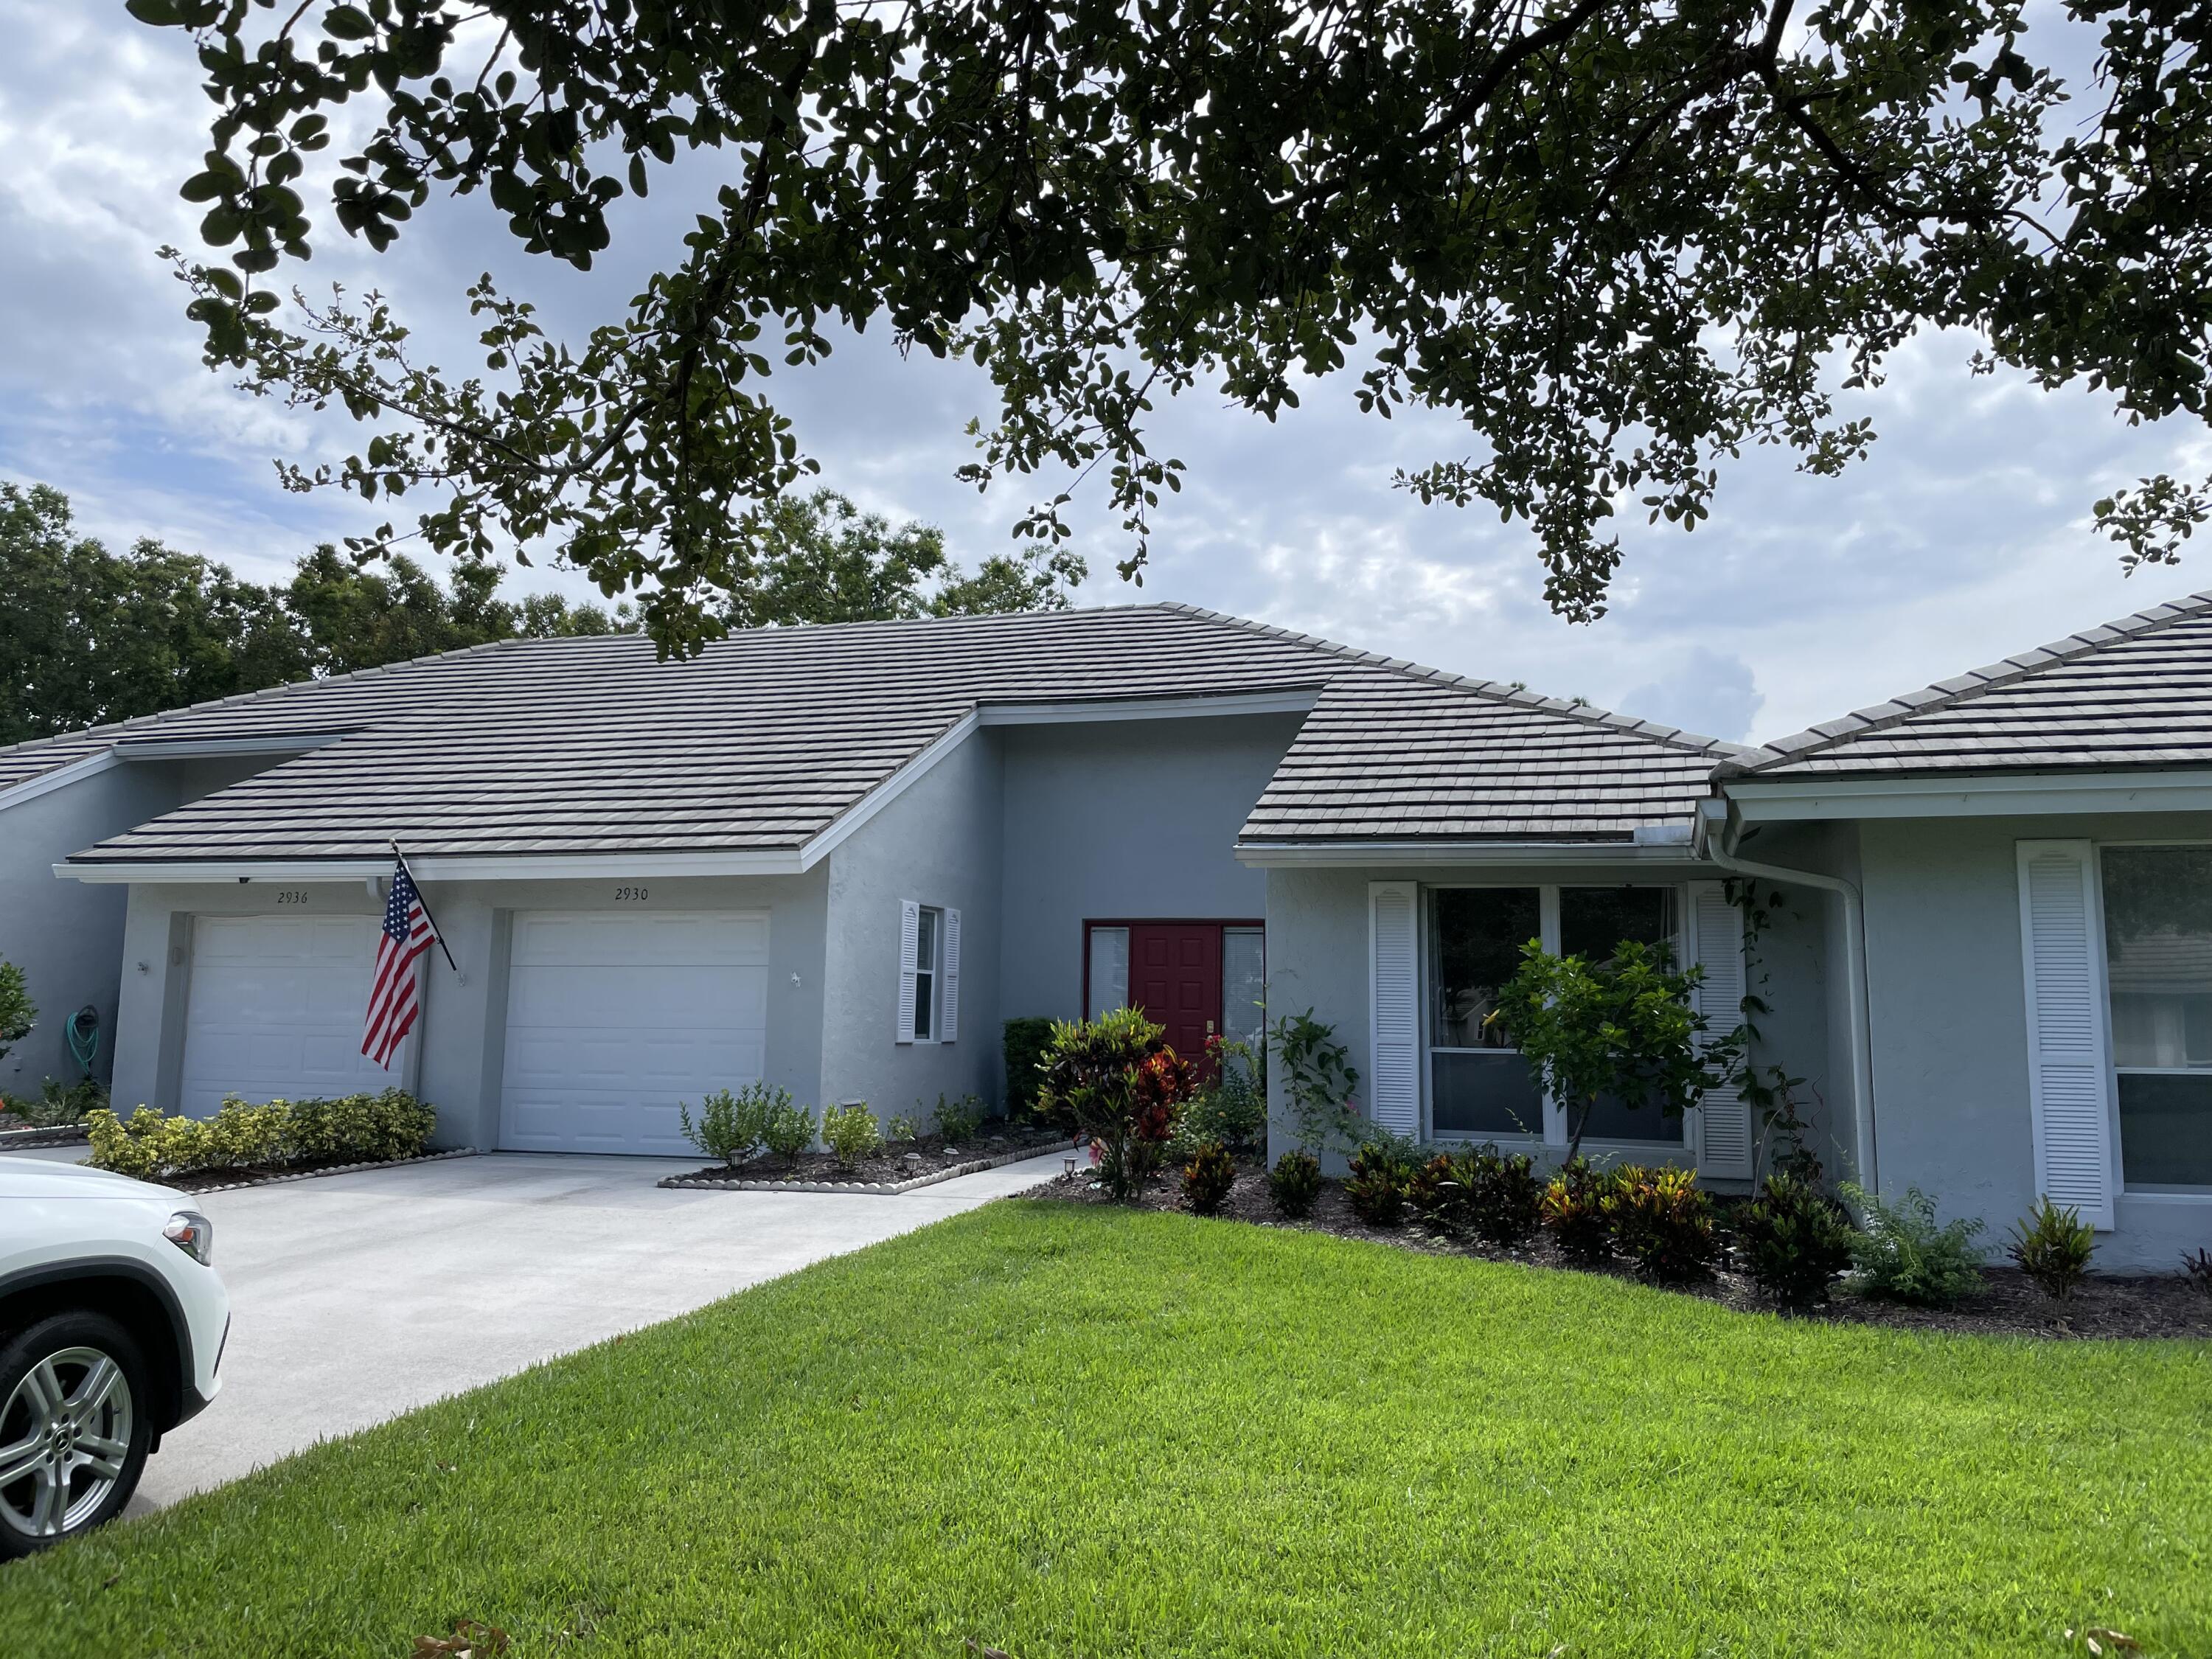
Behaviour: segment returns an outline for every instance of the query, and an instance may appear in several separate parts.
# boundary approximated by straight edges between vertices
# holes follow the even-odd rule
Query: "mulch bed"
[[[930,1176],[977,1159],[1028,1150],[1039,1153],[1069,1145],[1067,1135],[1053,1132],[994,1129],[950,1146],[933,1133],[911,1141],[888,1145],[879,1155],[842,1166],[830,1152],[810,1152],[792,1161],[768,1152],[734,1168],[718,1162],[671,1179],[674,1180],[740,1180],[845,1185],[890,1184]]]
[[[2068,1304],[2050,1301],[2014,1268],[1985,1268],[1984,1291],[1949,1310],[1915,1308],[1857,1297],[1840,1289],[1832,1304],[1805,1316],[1825,1322],[1978,1334],[2002,1334],[2057,1338],[2212,1338],[2212,1300],[2181,1275],[2126,1276],[2094,1273]],[[1303,1220],[1286,1221],[1273,1211],[1262,1170],[1241,1171],[1219,1215],[1224,1218],[1370,1241],[1429,1253],[1511,1262],[1563,1271],[1592,1271],[1632,1280],[1626,1267],[1571,1267],[1542,1233],[1518,1250],[1497,1250],[1469,1238],[1434,1231],[1409,1211],[1407,1223],[1395,1229],[1372,1228],[1351,1213],[1340,1182],[1325,1181],[1314,1212]],[[1709,1284],[1668,1288],[1744,1312],[1773,1312],[1775,1305],[1738,1273],[1723,1267]],[[1091,1204],[1110,1203],[1086,1168],[1072,1178],[1058,1176],[1021,1194],[1028,1198]],[[1186,1211],[1176,1173],[1167,1170],[1136,1203],[1146,1210]]]

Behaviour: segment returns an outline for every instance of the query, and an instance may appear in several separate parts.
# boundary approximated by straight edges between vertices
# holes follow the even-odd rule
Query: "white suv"
[[[127,1504],[163,1433],[200,1411],[212,1397],[228,1324],[228,1296],[211,1266],[212,1226],[182,1193],[77,1165],[0,1156],[0,1559],[27,1553],[104,1523]]]

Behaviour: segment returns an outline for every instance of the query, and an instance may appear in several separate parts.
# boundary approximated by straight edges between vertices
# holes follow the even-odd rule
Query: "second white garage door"
[[[678,1130],[678,1102],[688,1102],[696,1115],[705,1093],[757,1080],[763,1074],[769,921],[758,913],[519,913],[514,919],[501,1117],[501,1145],[510,1149],[684,1155],[693,1152]]]

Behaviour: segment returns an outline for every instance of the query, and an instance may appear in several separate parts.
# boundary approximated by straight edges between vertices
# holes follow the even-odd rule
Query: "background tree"
[[[74,532],[69,500],[51,487],[0,484],[0,744],[8,744],[323,675],[343,673],[507,638],[608,635],[636,628],[631,607],[574,605],[556,593],[499,598],[503,569],[482,557],[454,562],[443,585],[414,560],[398,554],[368,568],[327,544],[299,560],[289,584],[264,587],[239,580],[227,566],[143,539],[123,556]],[[758,510],[747,520],[745,579],[726,599],[726,625],[744,627],[1001,612],[1065,605],[1062,582],[1082,580],[1082,563],[1065,550],[1040,563],[994,556],[969,576],[949,559],[939,530],[862,514],[845,497],[823,490]]]
[[[239,581],[227,568],[143,539],[122,556],[74,532],[68,499],[48,487],[0,485],[0,743],[9,743],[307,677],[313,666],[310,646],[278,591]]]
[[[1153,398],[1200,384],[1273,419],[1310,379],[1352,365],[1364,410],[1425,405],[1465,421],[1468,451],[1400,476],[1422,499],[1485,506],[1532,527],[1554,608],[1573,619],[1600,614],[1619,558],[1618,511],[1692,526],[1710,514],[1720,459],[1769,443],[1825,474],[1863,454],[1874,434],[1837,404],[1918,329],[1960,325],[2046,387],[2086,380],[2131,420],[2203,415],[2212,323],[2212,85],[2201,72],[2207,13],[2165,0],[2059,0],[2027,32],[2024,0],[1378,0],[1353,8],[1255,0],[965,0],[892,6],[673,0],[128,0],[143,21],[191,30],[215,112],[205,161],[182,183],[222,263],[179,262],[212,365],[301,406],[340,405],[374,430],[356,457],[291,481],[431,500],[410,532],[455,556],[488,558],[497,538],[553,549],[611,592],[638,591],[653,635],[681,648],[716,630],[746,573],[745,506],[778,498],[812,468],[767,382],[830,352],[829,326],[888,324],[902,346],[981,362],[1000,405],[965,477],[1100,470],[1140,566],[1152,511],[1180,469],[1146,444]],[[657,276],[584,340],[547,339],[531,307],[482,282],[467,296],[484,362],[466,377],[421,366],[389,304],[375,294],[285,313],[277,268],[310,254],[312,193],[345,233],[384,250],[434,191],[485,195],[526,251],[584,268],[611,245],[614,202],[644,191],[682,153],[720,186]],[[2129,560],[2166,559],[2212,507],[2208,487],[2159,478],[2099,504]],[[1024,517],[1023,532],[1063,541],[1063,489]],[[2051,44],[2094,64],[2071,90],[2055,74]],[[349,149],[320,159],[343,102]]]
[[[1083,562],[1064,549],[1040,564],[1001,555],[991,557],[970,577],[949,559],[940,530],[913,520],[895,528],[880,514],[863,514],[843,495],[823,488],[806,496],[788,495],[753,508],[738,527],[745,551],[738,568],[744,573],[721,608],[722,619],[731,627],[994,613],[1062,608],[1068,603],[1061,582],[1079,582],[1086,572]]]

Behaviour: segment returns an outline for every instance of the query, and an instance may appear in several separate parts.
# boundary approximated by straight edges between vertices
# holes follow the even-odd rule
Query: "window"
[[[1263,928],[1231,926],[1223,929],[1224,1009],[1221,1030],[1227,1040],[1244,1042],[1256,1053],[1264,1041],[1265,957]]]
[[[1086,1018],[1095,1021],[1104,1014],[1127,1006],[1128,999],[1129,929],[1125,926],[1093,926],[1089,932],[1089,1003]]]
[[[1496,994],[1515,970],[1525,944],[1541,937],[1542,894],[1537,888],[1439,889],[1431,893],[1429,962],[1431,1132],[1439,1136],[1541,1135],[1544,1104],[1531,1069],[1489,1018],[1496,1009]]]
[[[2121,1167],[2125,1185],[2140,1189],[2212,1188],[2212,846],[2106,848],[2101,857],[2112,1055],[2118,1109]]]
[[[913,1031],[915,1042],[934,1042],[939,948],[942,927],[942,911],[922,906],[917,915]]]
[[[1579,956],[1594,963],[1609,963],[1624,940],[1673,947],[1678,930],[1675,889],[1662,887],[1569,887],[1559,890],[1559,953]],[[1592,1104],[1583,1131],[1587,1139],[1681,1144],[1684,1121],[1679,1115],[1669,1117],[1651,1101],[1631,1105],[1614,1097],[1603,1097]]]
[[[1521,888],[1443,888],[1430,890],[1427,973],[1431,1134],[1440,1138],[1475,1138],[1545,1133],[1544,1099],[1531,1068],[1492,1021],[1498,991],[1518,967],[1523,948],[1531,939],[1592,961],[1608,961],[1622,939],[1673,945],[1680,926],[1676,890],[1670,887],[1531,887]],[[1602,1099],[1594,1106],[1584,1134],[1589,1139],[1682,1145],[1684,1122],[1650,1106]]]

